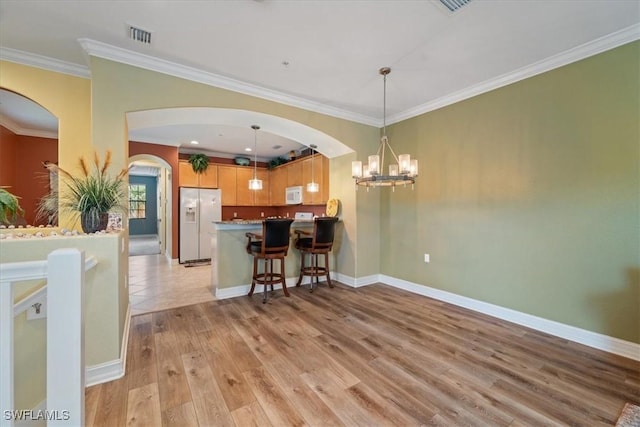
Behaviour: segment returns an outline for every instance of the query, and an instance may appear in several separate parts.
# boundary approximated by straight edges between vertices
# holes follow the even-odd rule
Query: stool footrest
[[[254,280],[256,284],[263,285],[270,285],[282,283],[285,279],[283,274],[277,273],[272,274],[264,273],[260,273],[255,276]]]

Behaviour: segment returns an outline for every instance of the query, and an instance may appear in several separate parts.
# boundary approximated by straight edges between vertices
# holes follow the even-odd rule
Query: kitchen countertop
[[[263,220],[259,219],[254,220],[238,220],[216,221],[212,222],[217,230],[238,230],[256,228],[262,224]],[[294,219],[294,222],[292,223],[292,227],[309,226],[313,224],[313,219]]]

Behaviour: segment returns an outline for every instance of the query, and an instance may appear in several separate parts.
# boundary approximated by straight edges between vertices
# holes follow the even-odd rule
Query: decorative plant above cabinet
[[[188,160],[192,167],[194,172],[198,174],[204,173],[208,167],[209,163],[209,157],[204,154],[192,154]]]

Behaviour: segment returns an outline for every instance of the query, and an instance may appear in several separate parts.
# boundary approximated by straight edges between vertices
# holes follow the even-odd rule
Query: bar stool
[[[247,232],[246,235],[248,242],[246,248],[247,253],[253,256],[253,270],[251,288],[248,296],[252,296],[254,292],[256,284],[260,284],[264,286],[263,304],[267,302],[267,286],[270,285],[273,292],[275,283],[281,283],[285,296],[289,298],[289,293],[286,286],[285,261],[289,246],[290,238],[290,226],[294,219],[265,219],[262,224],[262,234]],[[273,262],[276,258],[280,260],[280,269],[279,273],[274,273],[273,268]],[[259,272],[258,260],[264,260],[263,273]]]
[[[293,230],[297,237],[295,243],[295,247],[300,250],[301,259],[300,274],[296,286],[300,286],[303,276],[311,276],[310,291],[313,292],[313,280],[315,276],[317,285],[319,276],[326,276],[329,287],[333,288],[330,277],[329,259],[328,255],[332,248],[335,231],[335,225],[338,220],[338,217],[319,217],[314,220],[313,232],[302,230]],[[324,265],[320,266],[318,260],[318,255],[324,255]],[[306,265],[305,261],[306,255],[311,255],[311,265]],[[312,237],[302,237],[303,235]]]

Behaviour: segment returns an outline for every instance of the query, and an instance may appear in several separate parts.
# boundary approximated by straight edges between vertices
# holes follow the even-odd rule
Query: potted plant
[[[0,224],[11,224],[18,216],[23,214],[24,212],[19,203],[19,197],[14,195],[5,189],[9,187],[0,187]]]
[[[209,157],[204,154],[192,154],[188,161],[192,165],[193,171],[197,174],[204,173],[208,167],[209,163]]]
[[[58,209],[80,218],[82,228],[85,234],[107,229],[109,211],[114,210],[126,211],[126,177],[128,170],[124,169],[116,176],[107,175],[107,171],[111,163],[111,151],[107,150],[104,164],[101,164],[98,154],[94,153],[94,162],[90,166],[83,156],[79,160],[81,174],[73,175],[53,163],[46,163],[45,167],[58,175],[61,191],[53,190],[39,201],[38,214],[52,215],[52,210]]]

